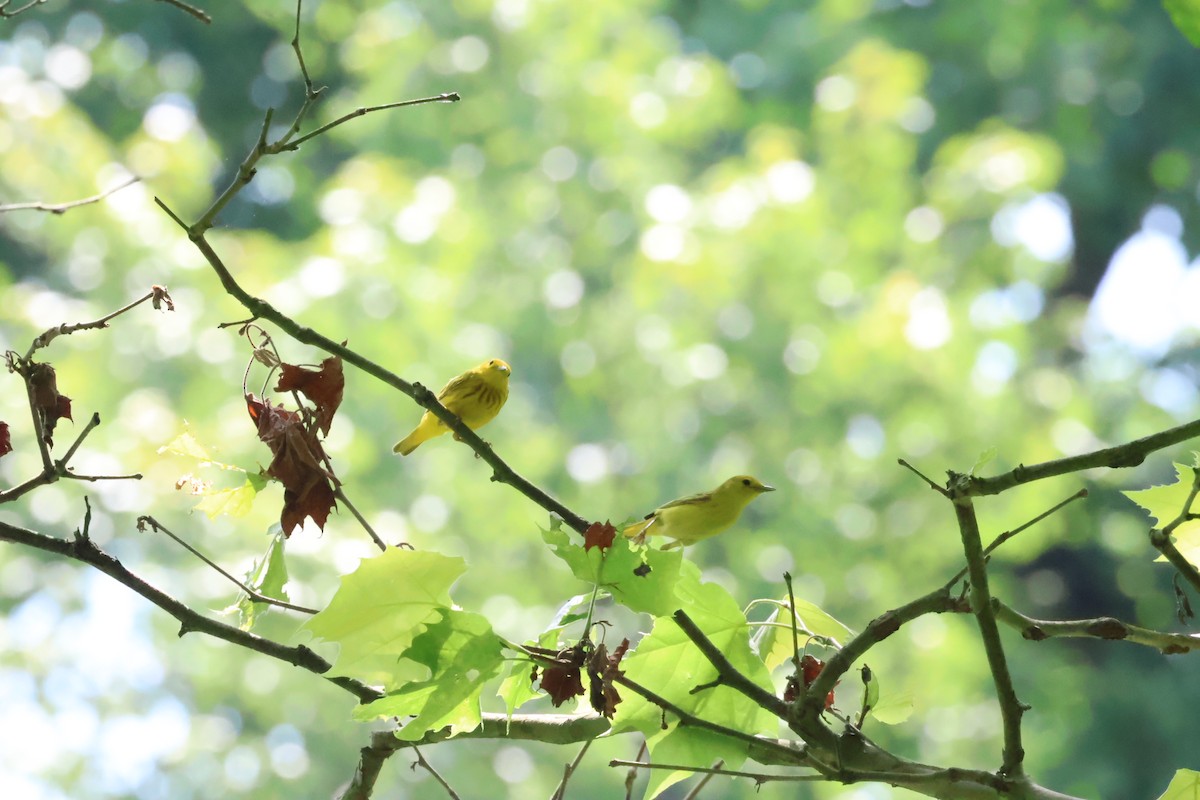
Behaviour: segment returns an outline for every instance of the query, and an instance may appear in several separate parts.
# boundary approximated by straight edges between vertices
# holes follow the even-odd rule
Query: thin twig
[[[564,766],[564,771],[562,779],[551,796],[550,800],[564,800],[566,787],[569,780],[581,762],[594,740],[587,740],[583,745],[573,760]]]
[[[102,329],[108,327],[108,322],[147,301],[166,296],[165,289],[160,286],[154,286],[147,294],[112,312],[98,319],[87,322],[60,325],[45,331],[34,339],[24,357],[25,362],[29,360],[37,350],[43,348],[60,335],[69,335],[79,330]]]
[[[62,458],[58,460],[58,466],[65,469],[65,465],[72,459],[76,452],[90,432],[100,425],[101,420],[98,413],[94,412],[89,420]]]
[[[696,800],[700,793],[716,774],[721,774],[720,770],[724,765],[724,760],[722,759],[715,762],[713,767],[705,771],[704,777],[685,796],[682,800]],[[802,776],[795,776],[798,778]]]
[[[461,100],[461,96],[456,92],[448,92],[439,95],[411,100],[383,104],[367,107],[360,107],[283,146],[281,150],[293,151],[298,149],[303,143],[333,128],[346,122],[369,113],[385,110],[434,103],[452,103]]]
[[[983,551],[984,557],[989,556],[1000,546],[1020,533],[1038,523],[1077,499],[1087,498],[1088,494],[1087,488],[1083,488],[1072,495],[1018,527],[1000,534]],[[964,567],[951,579],[950,584],[956,583],[967,574],[968,568]]]
[[[100,193],[83,199],[61,203],[31,202],[0,205],[0,213],[22,210],[35,210],[60,215],[71,209],[98,202],[120,190],[140,181],[139,176],[131,176],[127,180]],[[36,4],[40,4],[46,0],[37,0],[37,1],[8,14],[4,13],[3,6],[0,6],[0,17],[7,16],[12,16],[25,10]]]
[[[157,0],[160,2],[165,2],[191,15],[206,24],[211,24],[212,20],[208,14],[200,9],[188,4],[182,0]]]
[[[798,775],[780,775],[723,769],[723,762],[719,762],[712,767],[705,767],[613,759],[609,763],[609,767],[629,767],[633,769],[684,771],[711,776],[717,775],[722,776],[747,778],[753,780],[759,785],[769,782],[807,782],[828,780],[823,776],[818,774]]]
[[[796,765],[811,765],[811,758],[806,749],[801,746],[790,746],[773,739],[768,739],[715,723],[693,715],[655,692],[630,679],[622,673],[618,672],[613,675],[613,682],[630,689],[652,704],[678,717],[681,725],[686,725],[711,731],[735,740],[741,741],[759,749],[765,749],[790,756]]]
[[[930,488],[944,496],[948,496],[947,490],[930,479],[904,459],[900,458],[898,464],[910,470],[930,486]]]
[[[172,615],[181,623],[180,636],[192,632],[201,632],[302,668],[322,676],[333,667],[330,663],[305,646],[290,647],[207,617],[155,587],[129,570],[119,561],[101,549],[89,538],[77,535],[70,541],[42,534],[0,521],[0,541],[12,542],[76,560],[89,565],[108,575]],[[383,693],[346,676],[325,679],[351,693],[364,703],[379,699]]]
[[[412,765],[414,769],[418,764],[426,769],[445,790],[452,800],[462,800],[459,796],[441,774],[425,759],[423,755],[417,747],[413,745],[412,750],[416,757],[416,762]]]
[[[3,0],[0,4],[0,19],[14,17],[34,7],[47,2],[47,0],[31,0],[23,6],[18,7],[10,11],[6,8],[11,4],[11,0]]]
[[[386,552],[387,546],[385,542],[381,539],[367,520],[350,501],[346,495],[342,487],[339,485],[334,488],[334,496],[348,508],[352,514],[368,534],[375,544],[381,551]]]
[[[154,517],[144,515],[137,518],[137,524],[138,530],[143,530],[147,525],[156,532],[164,533],[170,538],[224,577],[233,583],[253,601],[268,604],[295,611],[312,615],[318,614],[317,610],[294,604],[264,595],[248,586],[155,519]]]
[[[643,738],[633,762],[629,762],[629,767],[624,781],[625,791],[625,800],[632,800],[633,792],[637,775],[637,765],[647,753],[647,741]]]

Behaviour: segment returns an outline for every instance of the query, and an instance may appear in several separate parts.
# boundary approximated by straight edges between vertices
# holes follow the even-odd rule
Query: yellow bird
[[[443,387],[438,395],[439,402],[458,417],[472,430],[476,430],[495,418],[508,398],[511,368],[504,360],[492,359],[454,378]],[[393,446],[393,452],[406,456],[424,442],[448,432],[449,428],[430,411],[426,411],[413,432]]]
[[[645,536],[656,535],[672,539],[663,549],[689,545],[720,533],[735,523],[746,506],[755,498],[765,492],[774,491],[774,487],[767,485],[748,475],[740,475],[729,478],[713,491],[683,497],[665,504],[646,516],[643,521],[624,527],[623,535],[644,540]]]

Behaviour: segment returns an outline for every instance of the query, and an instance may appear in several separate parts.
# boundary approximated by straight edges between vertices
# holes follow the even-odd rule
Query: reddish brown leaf
[[[0,457],[12,451],[10,431],[8,424],[0,420]]]
[[[610,719],[614,716],[617,705],[623,701],[613,684],[616,677],[624,675],[623,671],[619,670],[619,665],[630,644],[626,637],[610,656],[604,643],[597,645],[588,663],[588,672],[590,683],[589,699],[593,710]]]
[[[600,547],[603,551],[612,546],[616,532],[615,527],[608,522],[603,523],[593,522],[584,533],[585,538],[584,549],[589,550],[593,547]]]
[[[803,683],[806,688],[812,684],[820,674],[826,663],[821,661],[810,655],[805,654],[801,660],[801,668],[803,676]],[[834,690],[828,692],[825,701],[825,707],[827,711],[833,707],[835,701]]]
[[[52,434],[60,418],[72,419],[70,398],[58,393],[55,370],[50,364],[42,363],[29,364],[28,379],[32,392],[33,404],[41,418],[45,444],[53,446]]]
[[[543,667],[540,683],[541,687],[551,698],[553,705],[557,708],[569,699],[584,694],[584,689],[581,679],[581,674],[579,666],[561,665],[549,667]]]
[[[332,420],[343,398],[344,386],[344,377],[341,357],[331,356],[322,362],[320,369],[315,369],[283,363],[280,365],[281,373],[275,391],[280,392],[298,391],[303,394],[317,406],[318,421],[323,434],[328,435]]]
[[[284,504],[281,514],[281,523],[285,536],[290,536],[295,527],[302,525],[305,517],[310,517],[322,531],[335,502],[331,477],[322,464],[324,453],[314,431],[305,430],[299,413],[272,404],[269,400],[261,401],[252,395],[246,395],[248,412],[257,425],[259,438],[271,449],[273,459],[265,474],[279,481],[284,487]]]
[[[581,671],[585,658],[581,645],[577,645],[556,655],[555,663],[549,666],[542,664],[540,686],[551,698],[553,704],[556,708],[571,698],[585,694],[581,679]]]

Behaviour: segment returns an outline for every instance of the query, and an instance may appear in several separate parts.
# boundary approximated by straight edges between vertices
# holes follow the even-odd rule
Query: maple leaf
[[[571,698],[585,694],[581,678],[581,668],[586,660],[581,643],[573,647],[557,654],[554,665],[548,666],[543,665],[540,680],[540,686],[551,698],[553,705],[558,707]]]
[[[11,439],[9,427],[6,422],[0,421],[0,457],[12,451]]]
[[[343,399],[344,377],[341,357],[332,356],[323,360],[319,369],[299,366],[284,363],[280,364],[281,374],[274,391],[281,392],[298,391],[303,394],[317,406],[317,417],[322,433],[328,435],[333,417]]]
[[[245,396],[248,412],[257,425],[259,438],[271,449],[273,459],[265,474],[279,481],[284,487],[284,503],[281,515],[281,523],[285,536],[289,536],[294,528],[302,525],[305,517],[310,517],[322,531],[335,502],[335,497],[330,475],[323,466],[324,452],[313,430],[306,430],[300,414],[249,394]]]
[[[613,652],[610,657],[604,644],[598,644],[589,660],[588,671],[590,682],[590,690],[589,699],[593,710],[610,719],[614,718],[615,708],[623,700],[613,685],[615,678],[625,674],[618,667],[630,644],[627,637]]]
[[[593,522],[584,533],[585,540],[584,549],[589,550],[593,547],[598,547],[602,550],[605,550],[612,546],[616,532],[615,527],[608,522],[603,523]]]
[[[72,419],[70,398],[59,393],[57,387],[55,370],[50,364],[42,363],[29,364],[28,379],[31,390],[33,404],[41,418],[45,444],[53,447],[52,434],[59,419],[63,418]]]

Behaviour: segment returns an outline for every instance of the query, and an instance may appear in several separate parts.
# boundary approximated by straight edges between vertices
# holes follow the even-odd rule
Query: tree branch
[[[1021,718],[1026,707],[1017,698],[1001,642],[992,604],[980,531],[970,495],[966,489],[971,480],[970,476],[952,475],[950,482],[951,497],[958,522],[969,573],[971,605],[980,629],[985,651],[1000,705],[1004,743],[1001,775],[1019,779],[1023,774],[1024,751],[1021,734]]]
[[[354,774],[348,785],[337,795],[336,800],[370,800],[378,777],[384,763],[395,751],[394,749],[377,746],[372,736],[372,742],[360,749],[360,758]]]
[[[1049,620],[1037,619],[1024,615],[993,597],[993,604],[998,620],[1020,632],[1025,639],[1035,642],[1057,637],[1083,637],[1125,641],[1156,648],[1165,654],[1181,654],[1200,650],[1200,634],[1168,633],[1136,626],[1111,617],[1071,620]]]
[[[131,176],[127,180],[100,193],[83,199],[61,203],[47,203],[41,201],[0,205],[0,213],[22,210],[36,210],[61,215],[70,209],[98,202],[120,190],[140,181],[139,176]],[[0,3],[0,18],[7,16],[13,16],[35,5],[45,2],[45,0],[36,0],[11,12],[5,12],[8,2]]]
[[[49,536],[0,521],[0,541],[12,542],[76,560],[89,565],[108,575],[169,613],[181,623],[180,636],[190,632],[201,632],[277,659],[320,675],[329,671],[332,665],[309,648],[301,646],[290,647],[204,616],[173,597],[153,586],[129,570],[116,559],[96,546],[86,535],[77,532],[71,541]],[[355,696],[364,703],[379,699],[382,693],[358,681],[345,677],[326,678]]]
[[[1080,455],[1050,461],[1030,466],[1021,465],[1010,472],[988,478],[969,476],[965,492],[972,496],[994,495],[1019,485],[1042,479],[1099,467],[1117,469],[1138,466],[1149,453],[1177,444],[1200,435],[1200,419],[1123,444]]]

